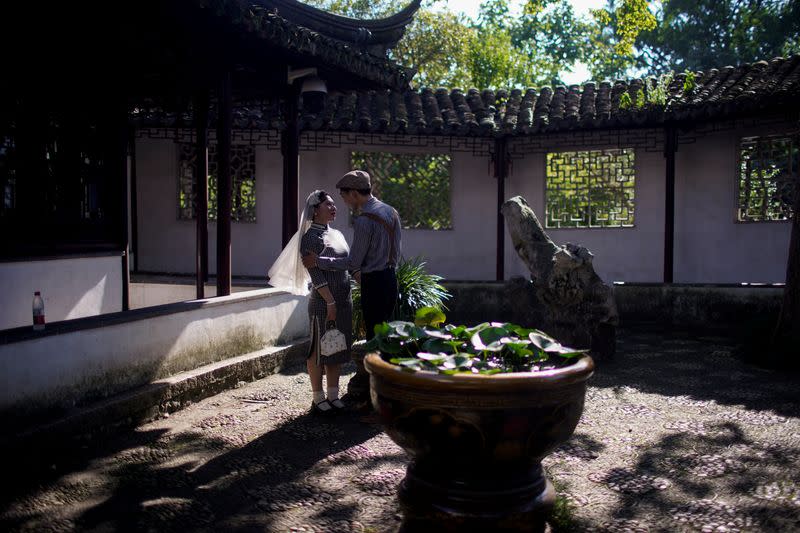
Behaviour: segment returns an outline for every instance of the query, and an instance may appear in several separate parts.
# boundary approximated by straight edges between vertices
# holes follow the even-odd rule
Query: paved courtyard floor
[[[408,458],[381,431],[372,418],[352,411],[333,420],[319,420],[308,415],[310,400],[307,376],[299,367],[206,399],[166,418],[91,444],[78,458],[40,457],[39,462],[50,466],[46,475],[5,477],[0,520],[1,530],[48,531],[247,531],[372,532],[395,531],[400,523],[395,494]],[[760,531],[771,532],[800,530],[800,384],[797,376],[745,366],[731,356],[732,346],[724,339],[638,331],[621,331],[616,361],[601,367],[590,382],[584,416],[571,441],[547,458],[545,465],[568,509],[552,528],[557,531]]]

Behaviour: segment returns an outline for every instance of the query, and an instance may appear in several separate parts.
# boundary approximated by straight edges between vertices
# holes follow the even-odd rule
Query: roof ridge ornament
[[[357,29],[356,43],[361,44],[368,44],[372,37],[372,32],[368,29],[362,26]]]

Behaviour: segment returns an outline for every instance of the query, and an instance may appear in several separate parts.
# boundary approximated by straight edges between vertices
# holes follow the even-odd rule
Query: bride
[[[350,291],[350,277],[346,271],[323,271],[316,267],[305,269],[300,257],[312,252],[323,257],[341,257],[349,255],[349,248],[343,234],[328,224],[335,219],[337,210],[332,197],[322,190],[316,190],[308,196],[301,218],[298,231],[289,242],[269,271],[269,284],[300,295],[310,294],[308,304],[311,344],[307,362],[313,397],[311,409],[314,414],[328,414],[344,409],[345,405],[339,397],[339,380],[341,364],[349,361],[352,342],[352,301]],[[345,334],[347,349],[325,357],[320,355],[319,340],[324,330],[332,321]],[[327,379],[327,398],[322,389],[323,366]]]

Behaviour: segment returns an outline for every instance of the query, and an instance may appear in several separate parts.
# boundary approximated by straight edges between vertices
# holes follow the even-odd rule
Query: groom
[[[375,326],[391,319],[398,297],[398,284],[395,270],[401,247],[401,222],[396,210],[373,196],[369,173],[361,170],[354,170],[344,175],[336,184],[345,203],[360,215],[354,219],[354,239],[348,256],[339,258],[320,258],[315,253],[303,257],[303,263],[307,268],[318,267],[323,270],[349,270],[361,287],[361,305],[367,339],[373,338]],[[358,365],[358,371],[350,380],[348,390],[350,397],[359,402],[367,401],[369,393],[369,377],[362,365]]]
[[[395,270],[400,252],[401,244],[401,222],[395,209],[372,196],[370,176],[367,172],[360,170],[353,170],[344,175],[336,184],[345,203],[360,215],[355,218],[353,242],[348,256],[339,258],[321,258],[314,254],[309,254],[303,258],[303,263],[307,268],[318,267],[323,270],[349,270],[361,287],[361,304],[368,340],[374,336],[374,326],[390,320],[398,297],[398,288]]]

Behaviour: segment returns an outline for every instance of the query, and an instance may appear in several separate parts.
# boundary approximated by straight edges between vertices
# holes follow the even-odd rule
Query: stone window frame
[[[434,227],[417,224],[411,226],[412,217],[406,216],[408,212],[407,207],[403,202],[393,202],[392,198],[381,191],[379,185],[376,192],[378,197],[394,207],[400,215],[404,230],[449,231],[454,230],[452,201],[453,181],[453,154],[446,152],[405,152],[392,150],[388,149],[350,149],[348,155],[350,168],[359,168],[354,163],[354,157],[358,154],[381,154],[396,157],[441,157],[447,159],[446,163],[448,198],[447,204],[446,223],[441,227]],[[376,177],[374,172],[370,172],[374,182]]]
[[[744,135],[740,136],[736,145],[736,163],[734,179],[734,196],[733,200],[734,214],[734,223],[740,224],[789,223],[792,217],[792,207],[790,202],[784,218],[758,218],[751,216],[742,218],[742,172],[744,163],[743,156],[743,144],[748,141],[759,143],[766,141],[771,143],[776,140],[789,140],[790,144],[789,161],[790,174],[792,170],[792,150],[797,157],[796,167],[800,167],[800,131],[791,131],[783,133],[759,135]],[[799,172],[800,168],[795,168],[793,172]]]
[[[231,222],[251,224],[257,224],[257,179],[255,146],[248,144],[235,144],[231,144],[231,169],[232,197]],[[195,148],[195,144],[177,142],[176,211],[176,216],[178,221],[192,221],[197,219],[194,210],[194,197],[196,186],[193,157]],[[208,149],[209,156],[208,209],[208,220],[213,222],[217,221],[216,212],[216,204],[212,197],[212,189],[216,189],[216,178],[212,176],[212,170],[216,165],[212,162],[216,149],[216,145],[209,142]],[[187,165],[192,170],[190,201],[188,208],[181,208],[181,193],[185,192],[182,181],[186,179],[182,172]],[[252,206],[243,206],[242,186],[245,182],[250,182],[249,187],[252,191]],[[249,178],[244,178],[240,174],[249,168],[251,172]],[[191,216],[185,215],[184,210],[190,210]],[[185,155],[190,157],[190,162],[186,163]]]
[[[547,150],[543,155],[543,180],[544,216],[544,225],[546,229],[569,230],[618,230],[631,229],[636,227],[635,215],[636,211],[637,181],[638,168],[636,162],[636,148],[632,146],[609,146],[586,148],[582,147],[553,150]],[[551,154],[582,153],[580,152],[629,152],[631,158],[630,167],[633,171],[632,184],[628,187],[631,191],[629,209],[630,213],[630,223],[616,224],[612,225],[608,224],[564,225],[552,224],[548,203],[548,198],[551,190],[548,186],[548,159]]]

